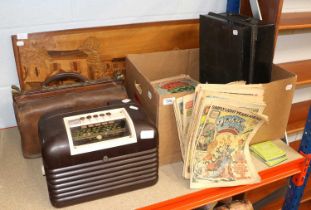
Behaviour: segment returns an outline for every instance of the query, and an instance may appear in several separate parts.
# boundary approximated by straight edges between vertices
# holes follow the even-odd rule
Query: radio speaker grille
[[[121,191],[127,191],[145,186],[148,186],[155,183],[158,178],[158,157],[157,148],[144,151],[107,159],[107,158],[97,161],[61,168],[49,170],[50,169],[45,169],[49,192],[51,201],[57,206],[62,206],[61,203],[75,203],[76,200],[86,200],[102,196],[106,196],[118,193]]]

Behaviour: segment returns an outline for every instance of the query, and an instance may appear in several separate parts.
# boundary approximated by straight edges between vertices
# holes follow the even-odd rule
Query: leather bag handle
[[[56,74],[46,79],[42,84],[42,86],[47,86],[52,82],[64,80],[69,79],[79,80],[77,81],[81,82],[85,82],[88,80],[85,77],[77,73],[71,72],[62,72],[57,74]]]

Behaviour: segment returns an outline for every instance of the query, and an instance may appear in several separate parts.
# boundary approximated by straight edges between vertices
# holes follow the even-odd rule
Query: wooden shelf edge
[[[302,171],[303,164],[304,162],[304,158],[301,158],[266,170],[259,172],[262,179],[260,183],[253,184],[249,185],[243,185],[234,187],[220,188],[214,188],[206,189],[189,194],[165,201],[161,202],[138,209],[139,210],[150,210],[155,209],[159,210],[170,209],[189,209],[196,208],[215,201],[241,193],[263,186],[271,183],[275,181],[289,177]]]
[[[284,26],[280,25],[278,29],[279,31],[292,30],[298,30],[311,28],[311,24],[306,24],[308,25],[300,24],[302,25],[288,26]]]
[[[302,121],[293,122],[289,123],[286,130],[287,134],[291,134],[303,131],[305,126],[305,122],[307,121],[303,120],[300,120]]]
[[[311,194],[306,195],[308,194],[304,194],[304,199],[303,197],[300,203],[304,203],[310,201],[311,199]],[[305,198],[305,196],[306,196],[306,197]]]
[[[311,12],[293,12],[291,13],[283,13],[281,14],[280,23],[278,29],[279,31],[286,30],[302,29],[306,29],[311,28]]]
[[[311,100],[307,100],[302,102],[296,103],[292,105],[288,122],[287,128],[286,130],[288,134],[291,134],[296,132],[303,131],[307,118],[310,106],[311,106]]]
[[[296,84],[296,88],[301,88],[299,87],[307,86],[311,85],[311,79],[310,81],[298,82]]]
[[[311,85],[311,70],[310,72],[311,66],[311,59],[307,59],[309,60],[303,60],[299,61],[289,62],[277,64],[277,65],[286,70],[297,75],[297,79],[296,86],[298,87],[306,85]]]
[[[292,129],[290,128],[286,131],[287,133],[288,134],[292,134],[296,133],[301,132],[304,130],[304,127],[299,127],[295,128]]]

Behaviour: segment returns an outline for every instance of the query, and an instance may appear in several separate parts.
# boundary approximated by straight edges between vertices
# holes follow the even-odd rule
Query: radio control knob
[[[124,103],[128,103],[132,100],[130,99],[123,99],[122,102]]]
[[[45,176],[46,175],[44,166],[42,164],[41,167],[41,171],[43,176]]]
[[[130,107],[129,105],[129,108],[134,110],[138,110],[140,109],[136,106],[131,105]]]
[[[103,139],[102,138],[102,135],[98,135],[95,137],[99,140]]]

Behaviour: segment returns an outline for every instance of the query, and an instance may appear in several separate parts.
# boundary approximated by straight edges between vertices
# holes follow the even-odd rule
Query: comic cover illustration
[[[255,169],[250,158],[249,147],[249,142],[264,121],[260,116],[246,110],[235,108],[233,109],[228,105],[221,103],[217,103],[217,105],[211,105],[201,132],[195,142],[193,142],[194,146],[190,166],[190,187],[193,188],[231,186],[254,183],[260,181],[260,178]]]
[[[211,104],[223,103],[230,104],[232,108],[236,107],[237,108],[245,109],[257,113],[262,113],[265,107],[265,105],[263,102],[249,99],[249,96],[239,95],[233,96],[227,93],[217,93],[213,91],[209,91],[201,90],[199,92],[197,101],[193,110],[202,110],[200,111],[194,111],[195,115],[192,117],[192,121],[191,128],[187,131],[188,135],[185,141],[185,145],[188,145],[186,151],[186,160],[184,164],[183,176],[188,179],[190,178],[190,161],[192,158],[192,152],[194,148],[193,142],[197,141],[198,134],[202,131],[208,110]]]
[[[183,96],[183,121],[182,119],[184,132],[186,135],[186,133],[188,130],[189,123],[192,117],[192,113],[194,101],[194,94],[189,94],[185,96]]]
[[[186,158],[184,162],[183,173],[183,177],[187,179],[190,179],[190,173],[191,173],[190,168],[191,158],[192,160],[193,147],[194,143],[198,137],[197,137],[205,123],[207,115],[209,111],[210,105],[211,107],[212,101],[205,98],[199,108],[199,111],[193,115],[194,122],[193,127],[191,131],[192,132],[188,131],[189,135],[187,139],[186,140],[186,146],[187,144],[186,151]]]
[[[157,91],[160,95],[170,94],[182,92],[194,92],[196,85],[200,83],[196,81],[191,78],[190,76],[186,75],[181,75],[179,76],[174,77],[163,79],[164,80],[153,81],[152,84],[153,86]]]

